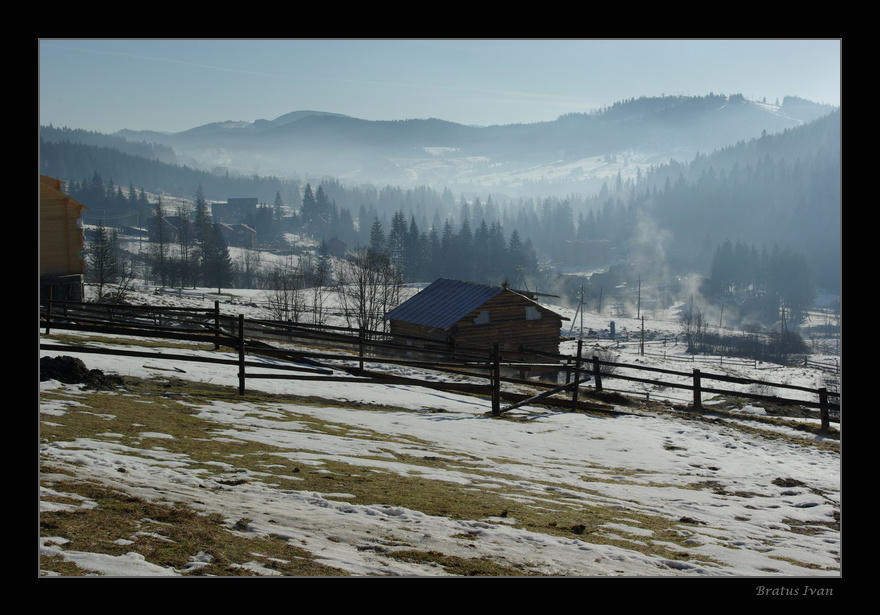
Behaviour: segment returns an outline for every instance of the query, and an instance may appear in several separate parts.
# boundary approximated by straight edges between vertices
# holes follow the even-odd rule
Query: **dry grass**
[[[66,538],[65,550],[120,556],[132,552],[139,553],[150,563],[172,569],[184,571],[197,553],[211,554],[206,565],[192,568],[192,575],[250,576],[252,572],[244,565],[254,562],[278,574],[289,576],[345,576],[343,571],[315,562],[309,553],[292,545],[286,540],[269,536],[243,536],[231,529],[244,529],[240,523],[230,528],[228,521],[217,515],[205,515],[185,505],[150,502],[104,486],[87,482],[65,482],[65,489],[94,503],[94,507],[70,512],[52,512],[40,514],[40,536]],[[67,576],[80,576],[88,573],[60,557],[52,556],[41,559],[41,570]]]
[[[111,442],[127,447],[131,455],[150,454],[142,433],[157,432],[174,436],[160,441],[163,452],[184,458],[189,467],[199,469],[207,485],[210,480],[231,486],[255,479],[276,489],[350,495],[348,501],[361,505],[389,505],[458,520],[499,519],[512,527],[599,544],[612,545],[665,559],[692,560],[681,531],[689,523],[627,508],[591,503],[595,494],[582,486],[532,483],[529,488],[510,486],[521,481],[500,469],[515,460],[501,460],[499,464],[458,454],[437,454],[430,443],[406,436],[391,436],[315,418],[295,411],[295,405],[333,405],[332,400],[261,394],[238,395],[235,389],[173,378],[161,380],[126,379],[125,389],[113,392],[42,392],[44,402],[72,402],[60,416],[45,417],[40,436],[45,443],[82,439]],[[69,539],[66,549],[118,555],[134,550],[151,563],[181,571],[196,552],[211,553],[211,562],[189,574],[234,575],[254,574],[242,565],[255,561],[278,574],[298,576],[345,574],[315,562],[309,553],[281,538],[249,533],[247,520],[223,518],[202,512],[190,505],[147,501],[90,481],[87,476],[61,476],[56,468],[46,467],[41,469],[52,489],[72,503],[86,499],[96,504],[91,508],[78,507],[75,512],[54,512],[41,514],[41,535]],[[405,473],[323,458],[319,466],[299,464],[290,453],[308,453],[231,437],[213,438],[220,425],[199,416],[198,406],[218,401],[250,405],[255,411],[269,409],[294,430],[381,442],[404,442],[410,454],[379,448],[374,460],[387,463],[389,458],[410,469]],[[455,556],[396,544],[383,549],[381,556],[434,567],[446,574],[503,576],[531,574],[507,562]],[[65,575],[82,573],[58,557],[45,557],[41,569]],[[426,476],[419,468],[445,471],[469,477],[465,484]],[[463,542],[480,540],[477,535],[462,535]],[[630,535],[620,527],[638,528]],[[613,533],[604,527],[614,523]]]

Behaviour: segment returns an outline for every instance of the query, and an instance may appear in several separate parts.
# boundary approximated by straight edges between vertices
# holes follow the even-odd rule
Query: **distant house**
[[[564,245],[564,249],[565,261],[567,265],[582,266],[593,266],[609,262],[611,255],[611,242],[607,240],[567,240]]]
[[[257,210],[258,198],[254,197],[247,197],[243,198],[229,198],[226,203],[212,203],[212,215],[215,222],[219,222],[230,224],[238,223],[255,215]]]
[[[168,244],[179,242],[179,218],[175,216],[154,217],[149,219],[148,224],[148,234],[150,242]]]
[[[254,247],[256,244],[256,231],[248,225],[242,224],[234,224],[218,223],[217,225],[222,233],[224,240],[228,246],[241,247]]]
[[[215,228],[219,229],[221,236],[222,234],[223,239],[227,246],[234,245],[235,233],[232,225],[230,224],[219,222],[221,223],[215,223]]]
[[[542,306],[524,294],[507,288],[446,279],[441,278],[387,314],[392,334],[414,336],[445,342],[459,348],[487,349],[497,343],[501,349],[518,350],[520,346],[533,350],[557,353],[563,317]]]
[[[81,219],[84,206],[62,192],[62,181],[41,174],[40,179],[39,210],[40,222],[39,235],[40,257],[40,297],[61,300],[81,301],[83,297],[83,287],[85,268],[83,252],[85,246]]]
[[[140,227],[127,225],[122,225],[118,227],[121,234],[126,236],[144,238],[148,238],[149,234],[148,230]]]
[[[334,236],[333,238],[324,242],[324,250],[326,255],[339,258],[344,258],[347,250],[347,244]]]
[[[256,245],[257,233],[255,229],[245,224],[238,224],[233,227],[236,235],[235,244],[240,247],[253,247]]]

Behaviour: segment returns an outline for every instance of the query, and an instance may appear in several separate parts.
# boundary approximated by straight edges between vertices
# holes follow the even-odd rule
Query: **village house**
[[[150,242],[167,244],[176,243],[179,241],[180,218],[176,216],[163,216],[161,217],[154,217],[149,220],[148,225],[148,234]]]
[[[386,315],[392,334],[417,337],[444,342],[456,348],[488,349],[497,343],[502,350],[516,351],[522,348],[558,354],[561,326],[564,318],[520,292],[508,288],[440,278]]]
[[[243,198],[228,198],[226,203],[214,203],[211,205],[213,221],[229,224],[237,223],[254,216],[257,210],[258,200],[256,197],[245,197]]]
[[[256,230],[245,224],[234,224],[218,223],[217,225],[222,233],[224,240],[228,246],[252,248],[256,245]]]
[[[323,245],[324,253],[329,256],[340,258],[344,258],[347,250],[347,244],[335,236],[329,240],[325,241]]]
[[[564,246],[564,257],[566,265],[577,266],[594,266],[607,263],[611,258],[611,242],[607,240],[566,240]]]
[[[82,213],[85,207],[62,192],[62,181],[41,174],[40,179],[39,210],[40,221],[39,234],[40,258],[40,298],[52,298],[58,300],[81,301],[83,297],[83,289],[85,266],[83,255],[84,241],[82,222]]]

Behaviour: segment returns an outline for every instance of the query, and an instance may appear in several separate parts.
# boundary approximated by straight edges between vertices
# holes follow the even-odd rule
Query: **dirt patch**
[[[59,356],[57,357],[42,357],[40,361],[40,381],[56,380],[65,384],[82,384],[89,388],[105,390],[113,390],[124,383],[120,376],[104,374],[101,370],[93,369],[89,370],[82,360],[68,356]]]

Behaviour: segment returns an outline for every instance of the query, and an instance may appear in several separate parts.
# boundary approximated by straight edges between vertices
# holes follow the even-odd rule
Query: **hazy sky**
[[[328,111],[376,121],[433,117],[461,123],[484,125],[547,121],[569,112],[587,112],[631,97],[669,95],[743,94],[747,99],[774,101],[788,94],[839,106],[841,94],[841,40],[484,40],[450,39],[378,40],[187,40],[39,39],[40,124],[110,132],[125,128],[176,132],[214,121],[272,119],[295,110]]]

